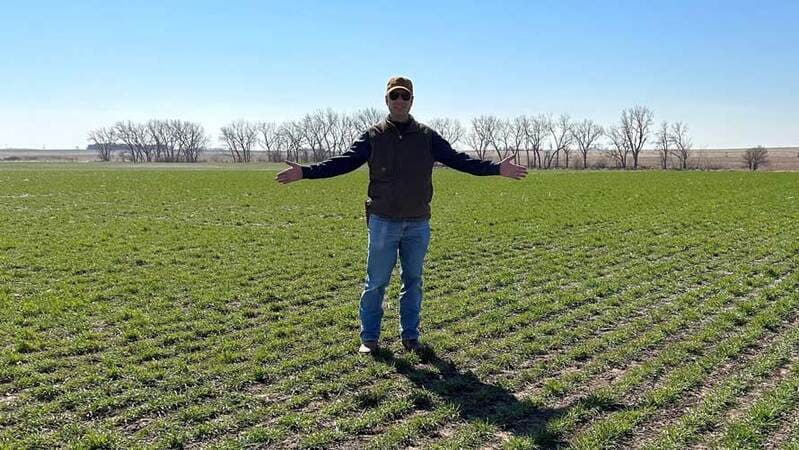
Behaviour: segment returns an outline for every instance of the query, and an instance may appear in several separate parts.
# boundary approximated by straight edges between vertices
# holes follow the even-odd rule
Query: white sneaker
[[[364,354],[369,354],[378,349],[378,342],[376,341],[364,341],[366,342],[362,342],[359,348],[359,353]]]

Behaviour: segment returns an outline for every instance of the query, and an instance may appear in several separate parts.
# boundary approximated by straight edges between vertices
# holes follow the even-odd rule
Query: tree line
[[[512,155],[517,164],[522,158],[529,168],[571,167],[576,154],[583,168],[588,168],[588,155],[592,152],[601,152],[609,156],[619,168],[638,168],[639,156],[645,145],[654,138],[653,113],[647,107],[637,106],[623,111],[620,122],[606,128],[589,119],[574,121],[565,113],[554,119],[551,115],[540,114],[535,116],[522,115],[511,118],[483,115],[472,119],[467,130],[458,120],[447,118],[436,118],[425,122],[454,146],[462,144],[482,159],[495,155],[498,160]],[[299,119],[281,123],[237,121],[221,128],[221,139],[236,162],[249,162],[253,151],[257,149],[266,152],[269,161],[292,160],[306,162],[318,162],[346,151],[359,134],[384,117],[384,113],[370,107],[352,114],[342,114],[330,109],[314,111]],[[679,122],[671,125],[665,122],[661,148],[663,168],[667,168],[670,158],[677,158],[684,169],[691,150],[691,144],[685,123]]]
[[[653,112],[645,106],[635,106],[621,111],[618,122],[604,126],[590,119],[574,120],[566,113],[554,118],[551,114],[521,115],[510,118],[484,115],[473,118],[466,128],[460,121],[449,118],[435,118],[425,122],[454,146],[465,147],[482,159],[495,155],[498,160],[512,155],[517,164],[526,164],[528,168],[545,169],[565,167],[589,168],[589,153],[605,156],[619,169],[639,169],[639,157],[647,144],[658,152],[660,168],[686,169],[693,150],[687,126],[684,122],[663,122],[655,130]],[[276,122],[238,120],[220,127],[219,140],[235,163],[246,163],[253,160],[253,152],[258,151],[266,155],[267,161],[280,162],[287,159],[302,162],[318,162],[345,152],[356,138],[372,125],[385,117],[385,113],[374,108],[366,108],[350,114],[337,112],[329,108],[306,114],[301,119]],[[121,158],[135,162],[196,162],[200,153],[206,150],[210,139],[199,124],[176,120],[151,120],[145,123],[118,122],[112,126],[89,131],[89,137],[101,160],[110,161],[114,148],[123,147]],[[765,162],[765,153],[752,151],[756,157],[744,161],[753,171]]]
[[[192,122],[176,120],[150,120],[145,123],[124,122],[120,121],[111,126],[98,128],[89,132],[88,139],[93,145],[101,161],[110,161],[115,148],[124,148],[120,156],[124,160],[135,162],[197,162],[200,154],[206,149],[209,140],[202,126]]]

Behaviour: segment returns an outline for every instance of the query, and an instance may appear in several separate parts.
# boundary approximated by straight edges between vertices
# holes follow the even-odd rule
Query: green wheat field
[[[365,169],[337,178],[278,185],[274,180],[277,166],[133,166],[90,164],[8,164],[0,166],[0,448],[690,448],[799,447],[799,173],[612,171],[533,171],[523,181],[465,175],[445,168],[435,170],[431,245],[425,267],[421,353],[404,353],[398,337],[398,270],[387,293],[380,352],[373,357],[358,355],[358,301],[365,273],[367,237],[362,208],[368,179]]]

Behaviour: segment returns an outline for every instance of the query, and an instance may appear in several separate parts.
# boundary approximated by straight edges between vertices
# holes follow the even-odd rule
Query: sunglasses
[[[392,100],[396,100],[401,96],[404,101],[409,101],[411,98],[411,94],[408,92],[404,90],[396,89],[398,90],[391,91],[389,94],[389,98]]]

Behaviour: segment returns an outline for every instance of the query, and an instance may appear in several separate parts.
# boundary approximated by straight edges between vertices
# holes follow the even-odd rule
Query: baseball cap
[[[399,89],[404,89],[413,95],[413,86],[411,80],[407,78],[400,76],[394,76],[388,79],[386,92],[388,93],[394,90]]]

